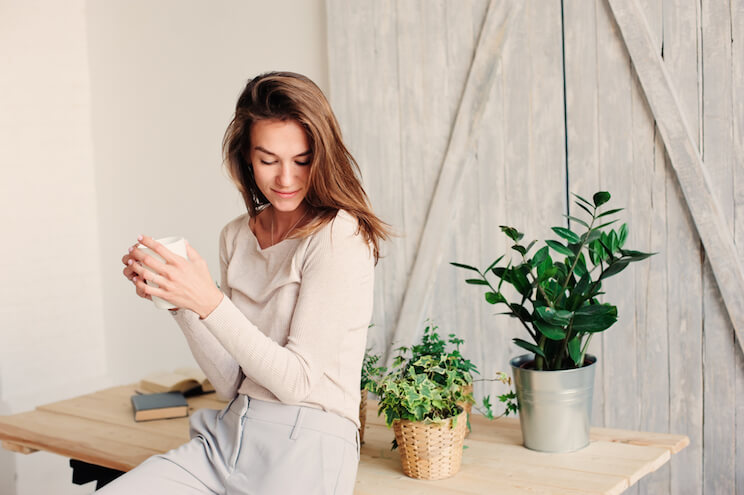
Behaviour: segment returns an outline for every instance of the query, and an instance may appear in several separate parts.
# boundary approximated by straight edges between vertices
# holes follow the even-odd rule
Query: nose
[[[281,168],[277,177],[277,182],[279,186],[285,187],[291,185],[292,181],[292,167],[290,163],[283,162],[281,164]]]

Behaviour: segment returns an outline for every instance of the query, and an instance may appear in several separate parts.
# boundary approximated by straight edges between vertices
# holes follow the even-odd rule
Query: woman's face
[[[255,181],[259,189],[277,211],[288,212],[296,210],[301,204],[307,193],[312,152],[304,129],[297,120],[289,119],[284,121],[276,120],[258,120],[251,125],[250,136],[251,147],[250,155]]]

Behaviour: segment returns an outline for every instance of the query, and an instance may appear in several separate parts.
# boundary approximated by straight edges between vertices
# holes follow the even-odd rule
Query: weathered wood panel
[[[703,421],[704,427],[703,488],[705,494],[735,493],[735,477],[728,475],[736,470],[736,436],[730,433],[736,431],[736,409],[714,406],[720,397],[735,397],[737,341],[706,254],[703,283],[703,319],[704,371],[703,380],[704,398]],[[732,237],[734,233],[733,159],[732,124],[732,95],[731,22],[729,5],[715,0],[701,1],[702,43],[702,130],[701,153],[711,186]],[[716,456],[704,454],[716,451]]]
[[[731,75],[732,85],[733,171],[734,203],[734,237],[740,260],[744,260],[744,2],[731,1],[730,5],[731,9],[731,37],[732,41],[731,54],[732,66]],[[733,476],[735,480],[736,493],[744,492],[744,355],[740,349],[736,354],[735,401],[736,421],[734,433],[736,454],[735,461],[736,471]]]
[[[600,5],[597,1],[588,3],[581,0],[565,0],[563,4],[566,104],[567,168],[569,201],[568,209],[571,216],[581,216],[584,212],[574,204],[576,200],[570,193],[586,196],[600,190],[599,167],[598,104],[598,73],[597,10]],[[604,383],[603,335],[594,336],[588,351],[598,358],[596,374],[596,384]],[[592,416],[593,424],[604,425],[604,386],[598,386],[595,390]]]
[[[668,277],[665,252],[667,243],[666,220],[666,185],[667,175],[664,147],[636,75],[633,70],[632,98],[633,102],[633,162],[632,171],[634,192],[631,196],[630,209],[633,213],[629,243],[643,251],[660,253],[641,265],[632,268],[634,278],[637,364],[637,372],[640,414],[638,429],[653,431],[667,431],[669,426],[669,396],[670,392],[668,344],[669,332],[667,315],[670,305],[668,297]],[[658,0],[648,0],[641,3],[657,53],[662,52],[662,2]],[[638,486],[638,493],[652,495],[670,492],[670,465],[665,465],[653,476],[642,479]]]
[[[397,3],[393,1],[355,2],[328,0],[326,7],[327,15],[329,60],[336,69],[330,71],[330,97],[351,152],[358,159],[366,190],[377,214],[392,226],[396,233],[401,234],[405,228],[404,215],[404,196],[401,140],[399,79],[398,74],[398,27],[395,16],[390,14]],[[399,235],[390,239],[383,248],[383,255],[376,271],[374,321],[375,326],[369,333],[369,345],[378,353],[388,347],[387,331],[395,325],[407,278],[408,268],[405,264],[406,237]]]
[[[451,200],[456,220],[441,248],[442,254],[427,311],[444,332],[455,331],[466,339],[466,350],[487,376],[507,368],[508,358],[519,352],[509,341],[524,330],[483,302],[480,291],[463,283],[464,274],[447,266],[446,261],[462,261],[485,266],[508,247],[498,225],[515,225],[530,238],[552,237],[548,227],[562,223],[568,192],[589,194],[603,187],[611,192],[630,228],[629,247],[660,253],[618,276],[607,285],[607,300],[619,305],[620,322],[591,346],[604,363],[596,383],[594,424],[690,435],[692,444],[666,466],[627,493],[738,493],[744,486],[744,360],[732,342],[733,334],[715,284],[703,260],[704,253],[653,116],[606,0],[523,3],[522,13],[514,18],[473,151],[467,157],[472,166],[462,172],[462,195]],[[367,188],[378,212],[405,236],[387,248],[388,255],[378,266],[378,307],[374,319],[385,326],[370,334],[376,346],[388,346],[402,296],[399,285],[407,282],[426,211],[396,211],[428,205],[434,185],[419,185],[441,162],[445,142],[438,143],[432,108],[437,108],[451,126],[485,12],[487,0],[424,2],[349,2],[352,8],[328,1],[357,20],[333,27],[329,11],[329,42],[333,105],[364,171]],[[661,53],[696,145],[713,161],[729,163],[708,172],[718,198],[731,221],[729,227],[740,256],[744,256],[744,11],[741,2],[685,2],[681,0],[639,0],[656,53]],[[390,85],[387,100],[358,93],[356,86],[335,92],[334,82],[344,85],[363,80]],[[403,158],[417,155],[408,148],[424,146],[441,154],[434,164]],[[390,115],[387,110],[367,108],[384,104],[399,117],[394,124],[384,120],[379,130],[375,119]],[[476,396],[503,391],[482,381],[476,385]],[[380,48],[380,33],[394,25],[386,52]],[[728,145],[719,136],[728,123],[730,127]],[[349,46],[334,47],[333,31]],[[710,363],[717,355],[724,364],[717,370]],[[418,16],[422,22],[408,22],[401,16]],[[729,96],[727,117],[725,95],[727,83]],[[565,50],[565,73],[560,65]],[[722,48],[728,35],[730,47]]]
[[[671,482],[670,493],[684,493],[692,487],[702,487],[702,455],[703,451],[702,418],[702,307],[701,246],[668,157],[666,161],[667,181],[667,245],[665,250],[667,261],[667,272],[671,274],[683,267],[690,267],[686,277],[674,280],[669,285],[668,301],[672,304],[668,314],[669,356],[670,395],[670,431],[685,430],[692,442],[687,450],[671,467]],[[699,27],[696,6],[688,2],[676,0],[664,4],[663,40],[665,65],[675,85],[682,112],[692,132],[699,135],[698,110],[698,39]]]

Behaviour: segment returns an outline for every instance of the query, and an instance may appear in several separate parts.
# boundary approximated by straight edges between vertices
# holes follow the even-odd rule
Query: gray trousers
[[[239,394],[223,411],[197,410],[190,419],[190,442],[164,454],[150,457],[137,467],[95,493],[106,495],[231,494],[274,495],[310,494],[327,495],[332,494],[349,495],[353,493],[359,458],[358,430],[352,422],[335,414],[311,408],[261,401]]]

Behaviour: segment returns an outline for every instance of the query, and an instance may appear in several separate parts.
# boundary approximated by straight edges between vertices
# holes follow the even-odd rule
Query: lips
[[[275,194],[282,198],[290,198],[297,194],[299,190],[288,192],[283,192],[275,190],[273,190]]]

